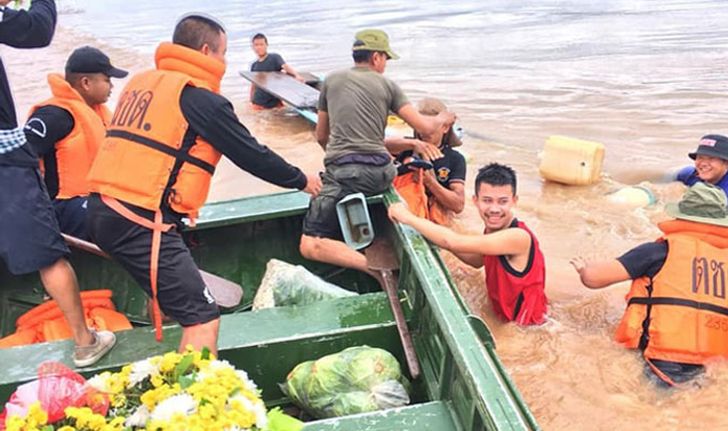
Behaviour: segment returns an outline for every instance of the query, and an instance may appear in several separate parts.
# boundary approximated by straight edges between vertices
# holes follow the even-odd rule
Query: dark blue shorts
[[[75,197],[70,199],[54,199],[53,205],[60,229],[60,231],[80,239],[87,240],[89,239],[86,220],[87,218],[87,197]]]
[[[39,171],[37,168],[0,165],[0,258],[11,273],[17,275],[35,272],[52,264],[70,253],[61,236],[52,205]]]

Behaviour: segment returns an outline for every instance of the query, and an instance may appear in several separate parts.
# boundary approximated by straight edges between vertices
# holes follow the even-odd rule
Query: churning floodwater
[[[675,184],[647,184],[659,198],[658,205],[634,211],[610,204],[603,196],[652,172],[666,172],[690,162],[687,156],[704,133],[728,133],[728,104],[725,87],[728,58],[728,9],[722,1],[604,1],[511,0],[446,2],[370,1],[180,1],[60,0],[60,27],[51,48],[21,52],[0,46],[11,80],[21,121],[30,106],[47,96],[46,73],[62,70],[67,54],[78,45],[93,44],[107,51],[115,64],[135,72],[152,65],[155,45],[170,38],[176,18],[187,11],[203,10],[224,20],[229,34],[228,71],[222,87],[243,121],[260,140],[305,169],[321,169],[323,155],[307,123],[288,112],[254,114],[247,105],[248,84],[236,73],[254,61],[248,38],[259,31],[268,35],[271,51],[280,53],[295,69],[323,74],[350,65],[350,48],[355,31],[371,26],[386,29],[401,60],[389,62],[386,74],[400,84],[411,99],[439,96],[456,112],[465,131],[465,147],[469,162],[468,193],[476,167],[494,160],[512,165],[519,173],[519,214],[539,236],[547,261],[547,293],[551,299],[550,322],[541,328],[523,329],[501,323],[490,314],[483,290],[483,275],[447,257],[451,270],[474,311],[484,316],[496,336],[499,353],[541,425],[547,430],[715,430],[728,428],[728,418],[722,410],[728,365],[713,364],[698,385],[676,391],[660,390],[644,377],[639,357],[612,342],[612,335],[623,310],[627,283],[597,292],[583,288],[567,260],[574,255],[613,257],[658,235],[654,222],[661,219],[664,202],[678,199],[683,188]],[[554,133],[603,142],[607,146],[603,180],[594,186],[570,187],[542,182],[538,174],[538,155],[546,138]],[[217,171],[210,199],[217,200],[278,190],[234,169],[228,162]],[[481,231],[481,222],[470,204],[457,220],[460,230]],[[112,104],[124,81],[119,81]]]

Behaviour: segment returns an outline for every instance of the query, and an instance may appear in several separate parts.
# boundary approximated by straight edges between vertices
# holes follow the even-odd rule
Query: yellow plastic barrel
[[[597,182],[600,177],[604,155],[604,145],[597,142],[583,140],[562,136],[551,136],[546,141],[539,170],[541,177],[547,180],[569,185],[588,185]]]

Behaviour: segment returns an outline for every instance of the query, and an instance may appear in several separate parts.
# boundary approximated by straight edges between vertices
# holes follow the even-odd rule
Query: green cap
[[[352,49],[354,51],[364,50],[373,51],[385,52],[389,58],[395,60],[400,57],[392,51],[389,45],[389,40],[388,36],[384,31],[375,29],[365,29],[356,33],[355,37],[356,41]],[[356,44],[356,42],[361,42],[362,44]]]
[[[683,196],[680,202],[666,205],[665,210],[670,216],[680,219],[702,223],[723,226],[728,226],[728,199],[723,189],[703,182],[698,182],[689,188]]]

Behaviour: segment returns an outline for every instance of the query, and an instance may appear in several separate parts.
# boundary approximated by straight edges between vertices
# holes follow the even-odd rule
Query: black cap
[[[698,147],[696,151],[688,154],[690,158],[694,160],[699,155],[719,158],[728,161],[728,137],[721,135],[707,135],[702,137]]]
[[[66,73],[102,73],[110,77],[117,78],[123,78],[129,75],[127,71],[113,67],[108,56],[98,49],[90,46],[84,46],[73,51],[67,61],[65,69]]]

